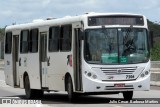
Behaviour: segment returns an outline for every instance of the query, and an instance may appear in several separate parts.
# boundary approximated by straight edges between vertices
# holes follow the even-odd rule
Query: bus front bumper
[[[146,76],[146,77],[131,81],[105,81],[95,80],[88,78],[85,76],[84,75],[83,82],[83,91],[84,93],[91,92],[116,92],[131,91],[149,91],[150,89],[150,75]]]

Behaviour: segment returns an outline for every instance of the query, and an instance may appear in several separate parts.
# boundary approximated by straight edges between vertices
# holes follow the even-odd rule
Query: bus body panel
[[[27,64],[28,65],[27,55],[28,56],[27,54],[21,54],[20,52],[19,57],[19,68],[20,82],[20,87],[23,88],[24,88],[24,78],[25,80],[24,74],[27,73],[29,75]],[[30,77],[29,76],[29,78],[30,78]]]
[[[39,60],[39,53],[32,53],[34,54],[30,54],[26,55],[29,57],[26,59],[25,59],[28,63],[27,64],[29,65],[27,65],[29,77],[30,83],[32,89],[41,89],[40,74],[40,70],[39,63],[40,65]]]
[[[48,66],[48,73],[49,89],[52,90],[59,90],[64,91],[65,88],[63,87],[65,86],[64,83],[65,75],[67,72],[71,73],[69,65],[67,65],[68,61],[67,56],[71,54],[71,52],[51,52],[53,53],[48,53],[48,57],[50,57],[50,66]]]

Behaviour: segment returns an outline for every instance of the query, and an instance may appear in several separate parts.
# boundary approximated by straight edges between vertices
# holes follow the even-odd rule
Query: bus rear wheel
[[[40,90],[32,89],[30,87],[29,77],[27,75],[25,78],[25,88],[26,98],[28,99],[35,98],[39,98],[43,97],[44,92],[42,91],[44,90]]]
[[[28,75],[27,77],[26,75],[24,85],[26,96],[27,99],[33,98],[34,96],[34,90],[30,88],[30,83]]]
[[[133,91],[127,91],[123,92],[124,101],[125,100],[132,100],[133,96]]]

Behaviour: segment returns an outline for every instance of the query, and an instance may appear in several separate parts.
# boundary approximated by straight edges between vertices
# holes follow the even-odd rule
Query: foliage
[[[151,50],[151,59],[152,61],[156,61],[160,60],[160,43],[156,42],[154,45],[154,46]]]
[[[0,27],[0,41],[3,41],[5,32],[4,28],[1,29]]]
[[[0,47],[1,45],[0,50],[0,59],[3,59],[4,57],[4,41],[5,29],[3,28],[1,29],[0,27],[0,45],[1,43]]]
[[[152,61],[156,61],[160,60],[160,41],[159,43],[160,39],[160,25],[156,23],[152,22],[148,20],[148,27],[150,31],[153,31],[153,42],[154,40],[153,44],[154,42],[153,46],[154,45],[152,49],[151,50],[151,59]]]
[[[148,23],[148,27],[150,31],[154,31],[153,32],[154,37],[160,37],[160,25],[156,23],[152,22],[148,20],[147,19]]]

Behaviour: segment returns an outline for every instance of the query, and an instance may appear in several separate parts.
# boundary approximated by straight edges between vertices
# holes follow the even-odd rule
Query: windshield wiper
[[[133,53],[134,50],[135,52],[136,48],[136,47],[133,39],[129,39],[129,36],[131,32],[131,29],[128,29],[124,38],[122,39],[124,39],[123,44],[125,45],[126,49],[124,51],[123,55],[127,55]]]

